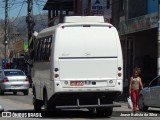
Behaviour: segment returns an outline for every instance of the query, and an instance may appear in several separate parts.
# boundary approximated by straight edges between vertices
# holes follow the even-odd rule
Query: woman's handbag
[[[131,98],[131,97],[130,95],[127,99],[128,103],[128,108],[131,109],[133,108],[133,104]]]

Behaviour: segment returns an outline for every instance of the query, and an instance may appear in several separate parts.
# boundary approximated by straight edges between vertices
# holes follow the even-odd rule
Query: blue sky
[[[21,16],[26,16],[27,14],[27,0],[8,0],[8,6],[9,6],[8,10],[8,14],[9,18],[15,17],[14,18]],[[40,14],[47,12],[46,10],[43,10],[43,8],[47,0],[33,0],[33,15]],[[6,0],[0,0],[0,19],[4,19],[5,17],[5,3],[4,1]]]

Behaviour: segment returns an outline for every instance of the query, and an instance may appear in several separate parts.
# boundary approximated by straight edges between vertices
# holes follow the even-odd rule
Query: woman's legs
[[[131,90],[131,96],[133,104],[133,111],[136,112],[137,110],[138,101],[139,97],[139,90]]]
[[[136,96],[136,105],[138,108],[139,96],[139,90],[135,90]]]

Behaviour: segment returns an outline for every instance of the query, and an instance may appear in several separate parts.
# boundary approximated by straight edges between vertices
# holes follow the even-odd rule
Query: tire
[[[41,106],[42,106],[40,101],[35,98],[35,95],[33,98],[33,104],[35,113],[36,112],[40,112],[41,110]]]
[[[28,95],[29,94],[29,90],[24,90],[23,93],[24,95]]]
[[[17,95],[17,91],[14,91],[13,94],[16,95]]]
[[[96,112],[96,108],[88,108],[88,109],[91,114],[95,114]]]
[[[54,104],[50,104],[48,101],[47,92],[44,92],[43,99],[44,107],[44,111],[47,111],[45,112],[49,111],[51,113],[55,113],[56,112],[56,108]]]
[[[107,117],[111,116],[113,111],[113,107],[110,107],[106,108],[97,108],[97,115],[100,116],[105,117],[103,116]]]
[[[105,116],[107,116],[107,117],[112,115],[113,111],[113,107],[108,108],[105,112]]]
[[[45,111],[49,111],[49,107],[47,94],[46,91],[43,96],[44,105],[44,109]]]
[[[147,111],[148,110],[148,106],[145,106],[144,103],[144,99],[142,95],[140,95],[139,102],[138,101],[138,106],[140,111]]]
[[[0,90],[0,95],[4,95],[4,91]]]
[[[4,92],[1,88],[0,86],[0,95],[4,95]]]
[[[41,112],[42,102],[40,100],[36,99],[36,94],[34,88],[33,89],[33,101],[34,111],[37,112]]]

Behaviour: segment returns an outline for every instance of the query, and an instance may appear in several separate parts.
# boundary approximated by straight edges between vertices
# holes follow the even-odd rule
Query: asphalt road
[[[124,120],[154,120],[152,119],[157,120],[160,118],[160,108],[152,108],[148,110],[150,111],[143,113],[145,112],[137,112],[137,114],[133,115],[130,109],[128,109],[126,102],[121,102],[121,101],[117,103],[122,105],[122,107],[114,108],[112,117],[107,117],[109,118],[97,116],[96,114],[92,114],[85,109],[81,110],[62,110],[55,113],[52,117],[42,118],[28,118],[26,119],[29,120],[41,120],[39,119],[48,120],[52,119],[59,120],[72,120],[70,119],[77,120],[89,120],[94,119],[99,120],[104,119],[115,120],[113,119]],[[28,115],[28,113],[33,113],[32,96],[32,94],[27,95],[29,96],[25,96],[21,93],[16,94],[18,95],[13,95],[12,93],[8,93],[0,97],[0,106],[1,104],[4,108],[5,112],[9,112],[16,113],[19,115],[24,117],[27,112],[27,117]],[[22,120],[27,118],[16,117],[9,118],[7,117],[1,117],[0,120]],[[143,116],[146,115],[146,117]]]

